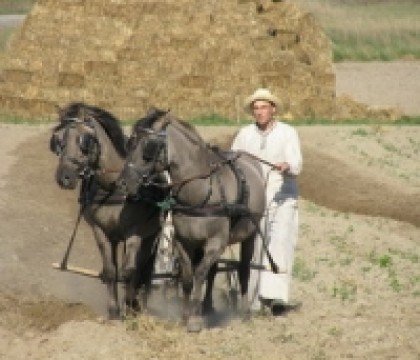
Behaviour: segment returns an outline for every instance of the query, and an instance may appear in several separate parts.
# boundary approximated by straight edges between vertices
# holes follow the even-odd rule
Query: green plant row
[[[365,0],[361,1],[353,0],[294,0],[300,7],[312,13],[331,40],[333,45],[333,56],[335,61],[353,60],[360,61],[378,60],[385,61],[403,58],[420,59],[420,44],[418,40],[420,36],[420,2],[416,0],[391,0],[373,1]]]
[[[337,126],[344,125],[420,125],[420,116],[404,116],[397,120],[390,122],[390,121],[374,119],[357,119],[335,120],[320,118],[297,119],[292,121],[284,121],[294,126],[315,125]],[[234,121],[224,117],[216,115],[207,115],[188,120],[191,124],[199,126],[242,126],[251,123],[251,120],[246,119],[242,119],[239,121]],[[40,124],[53,123],[56,119],[38,118],[31,119],[22,117],[5,115],[0,115],[0,123],[9,124],[21,124],[36,125]],[[134,124],[136,120],[122,120],[123,125],[130,125]]]

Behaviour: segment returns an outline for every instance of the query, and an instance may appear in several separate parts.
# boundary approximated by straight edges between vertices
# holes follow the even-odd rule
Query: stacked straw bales
[[[39,0],[15,37],[2,70],[0,86],[1,111],[32,118],[55,115],[55,105],[62,105],[70,101],[84,101],[107,109],[124,119],[138,118],[152,105],[170,109],[186,119],[203,115],[216,114],[233,119],[244,116],[242,106],[244,99],[258,87],[268,87],[282,99],[284,106],[283,112],[292,118],[306,116],[333,117],[336,112],[335,89],[335,77],[333,72],[330,41],[320,29],[310,14],[301,11],[291,1],[211,0]]]

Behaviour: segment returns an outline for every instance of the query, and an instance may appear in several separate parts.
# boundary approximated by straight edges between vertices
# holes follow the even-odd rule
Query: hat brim
[[[245,104],[245,111],[248,113],[252,114],[252,109],[251,107],[254,102],[259,100],[262,101],[266,101],[270,103],[275,107],[278,109],[279,107],[280,109],[280,102],[278,98],[274,96],[259,96],[251,95],[246,99]]]

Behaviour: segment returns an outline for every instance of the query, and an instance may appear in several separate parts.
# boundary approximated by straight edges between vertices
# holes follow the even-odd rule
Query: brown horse
[[[160,196],[161,190],[157,189],[142,194],[142,200],[129,200],[116,188],[115,183],[124,164],[126,154],[124,134],[117,119],[111,114],[99,108],[80,103],[72,103],[59,111],[59,123],[54,129],[50,142],[51,148],[59,157],[59,163],[56,172],[56,182],[64,189],[75,189],[80,179],[83,179],[80,201],[82,201],[83,217],[91,227],[102,257],[103,268],[101,278],[107,286],[109,296],[108,307],[110,319],[121,316],[121,309],[119,304],[117,280],[122,278],[126,283],[125,303],[130,307],[139,311],[139,306],[136,297],[138,287],[143,289],[141,307],[145,307],[148,293],[149,293],[158,237],[161,227],[161,211],[150,201],[146,201],[151,197],[155,199]],[[121,267],[118,266],[118,245],[124,241],[126,250]]]
[[[131,139],[131,149],[119,183],[127,189],[128,193],[136,193],[139,187],[153,184],[157,176],[166,170],[169,174],[171,179],[171,198],[167,201],[172,207],[174,231],[174,240],[180,255],[182,281],[184,296],[184,316],[189,331],[200,331],[202,327],[201,304],[202,285],[209,274],[206,298],[210,295],[215,264],[228,245],[239,242],[241,246],[241,256],[238,270],[242,297],[242,309],[246,317],[251,313],[247,294],[251,260],[258,223],[262,216],[265,205],[264,181],[259,163],[247,156],[233,153],[225,155],[206,145],[193,127],[168,114],[156,112],[135,125]]]

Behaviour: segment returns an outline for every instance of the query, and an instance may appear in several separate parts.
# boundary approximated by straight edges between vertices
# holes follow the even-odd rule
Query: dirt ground
[[[315,126],[298,128],[304,155],[304,170],[300,178],[300,231],[293,286],[293,298],[303,302],[302,309],[274,319],[267,314],[259,314],[244,324],[223,300],[226,296],[226,288],[218,288],[217,316],[208,319],[207,328],[199,334],[188,334],[179,322],[179,303],[174,296],[164,299],[159,289],[154,292],[149,315],[144,315],[121,322],[104,321],[105,291],[97,280],[53,270],[50,263],[61,259],[76,218],[76,193],[60,190],[54,181],[55,158],[48,150],[49,126],[2,125],[0,129],[2,161],[0,165],[0,359],[220,359],[328,359],[345,358],[368,359],[419,359],[420,313],[419,303],[420,289],[419,254],[420,228],[420,127],[362,126]],[[88,228],[82,224],[70,260],[72,264],[99,270],[99,257]],[[223,143],[236,131],[234,127],[199,128],[207,141]]]
[[[416,61],[400,60],[401,61],[381,62],[346,62],[334,64],[334,68],[336,75],[336,92],[337,96],[346,95],[351,96],[353,99],[377,108],[397,108],[407,115],[420,115],[420,103],[419,99],[420,89],[420,62]]]

